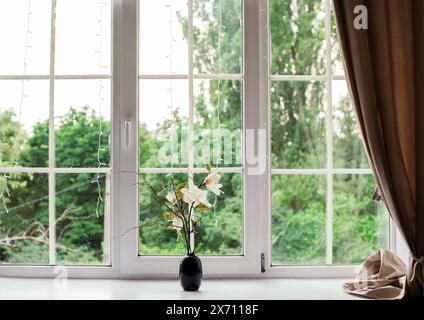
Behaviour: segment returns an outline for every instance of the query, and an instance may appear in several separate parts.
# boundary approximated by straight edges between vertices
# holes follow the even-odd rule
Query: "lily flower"
[[[176,205],[177,203],[177,199],[174,192],[170,192],[166,195],[166,199],[173,205]]]
[[[181,217],[177,216],[175,216],[171,222],[171,224],[170,229],[175,230],[178,232],[180,232],[183,228],[183,221]]]
[[[193,206],[194,208],[200,205],[203,205],[207,207],[207,208],[211,208],[212,206],[209,202],[207,198],[207,191],[202,190],[193,184],[187,189],[188,188],[184,188],[180,191],[184,194],[183,198],[184,202],[185,202]]]
[[[204,182],[207,188],[212,192],[218,196],[222,193],[223,193],[220,189],[222,188],[222,184],[219,184],[220,178],[221,180],[221,176],[218,172],[214,171],[213,171],[205,178]]]

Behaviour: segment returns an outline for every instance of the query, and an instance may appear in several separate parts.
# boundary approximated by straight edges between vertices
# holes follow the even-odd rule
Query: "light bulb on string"
[[[173,116],[174,118],[173,99],[173,84],[172,79],[169,79],[169,88],[166,90],[169,95],[169,104],[168,108],[170,109],[170,120],[171,126],[169,134],[170,140],[170,165],[172,169],[174,166],[174,144],[175,126]],[[165,4],[165,8],[167,8],[169,12],[169,18],[168,22],[169,26],[169,54],[165,57],[169,59],[169,73],[170,75],[174,74],[173,65],[173,43],[175,40],[173,34],[173,4],[172,0],[169,0],[169,4]]]
[[[101,180],[100,169],[106,165],[108,165],[101,160],[102,151],[103,152],[107,151],[102,145],[102,140],[104,136],[103,127],[103,119],[102,110],[104,98],[103,93],[104,86],[102,77],[101,79],[100,77],[98,85],[98,103],[99,125],[98,140],[97,157],[98,171],[95,178],[93,182],[97,185],[97,191],[96,216],[100,218],[100,204],[104,201],[102,191],[100,180]],[[98,31],[94,35],[97,40],[98,49],[95,51],[98,56],[99,62],[98,60],[99,74],[101,77],[104,73],[104,70],[108,67],[103,64],[102,42],[103,40],[103,6],[106,6],[106,2],[101,1],[99,7],[99,17],[97,21],[98,25]]]
[[[217,91],[217,104],[216,108],[217,126],[217,131],[216,135],[217,135],[217,151],[216,166],[216,170],[218,170],[220,165],[223,160],[221,156],[221,145],[222,141],[221,136],[221,127],[222,129],[221,120],[221,109],[222,99],[221,82],[221,78],[218,78]],[[222,4],[221,0],[219,0],[218,5],[218,58],[217,56],[218,64],[218,76],[221,72],[221,59],[222,61],[221,52],[222,30],[224,29],[222,23]],[[215,193],[214,197],[213,208],[213,212],[215,219],[215,226],[218,227],[218,220],[216,212],[216,208],[218,197]]]
[[[28,58],[28,54],[30,49],[32,49],[32,45],[30,45],[30,37],[32,33],[31,28],[31,17],[32,13],[31,4],[31,0],[28,0],[27,13],[25,40],[23,48],[24,48],[23,65],[23,74],[21,82],[21,92],[18,105],[17,124],[17,128],[11,150],[9,162],[12,167],[20,164],[17,158],[16,160],[17,154],[14,150],[20,150],[19,142],[21,133],[21,126],[22,110],[25,98],[26,99],[30,97],[26,92],[25,87],[25,83],[28,82],[27,76]],[[9,212],[7,206],[6,199],[10,197],[9,186],[9,182],[10,176],[4,173],[3,173],[0,179],[1,181],[0,200],[6,214]]]

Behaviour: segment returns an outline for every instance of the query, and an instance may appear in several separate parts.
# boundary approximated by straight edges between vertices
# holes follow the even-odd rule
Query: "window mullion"
[[[261,0],[259,10],[259,20],[260,34],[259,38],[260,74],[260,93],[261,117],[260,124],[266,131],[266,140],[267,150],[266,155],[262,155],[266,158],[266,172],[261,178],[261,194],[260,198],[261,222],[261,253],[264,254],[264,261],[262,261],[261,272],[268,272],[272,264],[271,231],[272,209],[271,200],[271,182],[272,178],[271,161],[271,103],[270,88],[271,84],[270,63],[270,54],[269,45],[270,41],[269,24],[269,6],[267,0]]]
[[[113,153],[113,192],[120,191],[112,197],[119,201],[113,201],[114,212],[119,214],[119,260],[122,270],[126,272],[129,266],[136,261],[138,254],[138,237],[139,233],[137,227],[139,222],[138,215],[138,189],[139,181],[137,172],[139,167],[138,92],[138,0],[128,0],[126,1],[114,1],[113,70],[113,130],[114,134]],[[112,257],[112,262],[117,262],[116,255]]]
[[[261,186],[262,179],[266,174],[266,168],[263,167],[263,157],[266,153],[260,154],[261,139],[261,134],[264,127],[261,123],[261,100],[260,87],[261,83],[260,78],[261,71],[260,46],[260,2],[255,0],[245,0],[243,3],[244,20],[243,18],[243,44],[244,48],[243,71],[244,76],[243,89],[243,120],[244,172],[243,178],[244,182],[244,255],[251,265],[254,273],[261,271],[261,218],[259,213],[261,212],[260,202]],[[247,153],[247,147],[251,148],[253,144],[258,154],[256,163],[250,159],[246,159]],[[252,132],[254,141],[246,141],[247,134],[248,130]]]
[[[49,245],[49,265],[56,265],[56,237],[55,233],[56,229],[56,220],[55,213],[56,215],[55,200],[55,174],[54,170],[55,164],[55,140],[54,117],[54,99],[55,77],[55,47],[56,25],[56,0],[52,0],[51,15],[51,28],[50,51],[49,97],[49,170]]]

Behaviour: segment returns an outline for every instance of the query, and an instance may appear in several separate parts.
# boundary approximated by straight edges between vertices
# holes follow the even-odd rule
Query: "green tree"
[[[104,198],[106,177],[92,174],[56,174],[56,228],[58,255],[58,261],[62,263],[102,263],[104,230],[103,225],[104,201],[100,201],[97,211],[97,205],[99,193],[97,179],[99,177],[100,193]],[[11,195],[8,199],[9,213],[3,212],[0,216],[0,239],[14,235],[15,240],[8,243],[0,241],[0,250],[3,260],[14,262],[22,261],[23,257],[29,257],[32,249],[34,254],[27,262],[38,263],[48,263],[48,231],[49,227],[48,210],[48,182],[46,174],[14,174],[9,177],[8,182]],[[56,165],[62,167],[98,167],[97,154],[99,139],[99,132],[104,132],[100,136],[101,142],[100,163],[109,164],[109,140],[110,124],[104,120],[100,121],[88,106],[79,111],[73,108],[61,120],[56,131]],[[21,165],[28,167],[46,167],[48,163],[48,122],[44,121],[36,124],[31,135],[26,141],[21,153]],[[42,253],[36,254],[40,249]]]

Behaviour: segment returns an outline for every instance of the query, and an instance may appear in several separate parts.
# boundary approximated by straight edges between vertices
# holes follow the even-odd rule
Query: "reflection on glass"
[[[110,249],[109,229],[103,227],[110,224],[110,174],[80,174],[60,174],[56,175],[56,236],[57,258],[58,264],[65,265],[79,264],[80,265],[109,265]],[[99,202],[99,185],[100,189],[101,200]]]
[[[326,117],[324,96],[325,92],[325,87],[324,83],[318,82],[300,82],[273,82],[271,87],[272,139],[272,164],[273,168],[285,169],[314,168],[324,168],[326,165],[326,128],[325,119]]]
[[[379,249],[388,248],[388,214],[383,203],[373,202],[372,197],[375,186],[373,175],[337,175],[334,179],[334,229],[333,252],[333,261],[337,264],[358,264],[363,262],[366,258]]]
[[[272,59],[271,64],[271,72],[275,75],[306,75],[325,74],[325,1],[307,0],[298,0],[294,1],[282,0],[270,0],[270,6],[269,10],[270,14],[271,54]]]
[[[14,264],[41,264],[45,265],[49,263],[48,231],[49,227],[48,208],[48,174],[6,174],[0,173],[0,195],[7,191],[10,196],[0,199],[0,262]]]
[[[216,211],[212,209],[203,213],[195,211],[196,220],[200,225],[200,233],[196,235],[196,253],[200,254],[221,255],[242,255],[243,231],[242,192],[242,178],[240,174],[231,174],[225,173],[220,181],[225,197],[219,197],[216,203]],[[141,182],[139,187],[140,205],[140,241],[139,246],[140,254],[147,255],[180,255],[185,253],[184,243],[183,239],[178,239],[176,232],[167,228],[167,220],[163,217],[164,207],[158,203],[144,182]],[[147,180],[161,196],[165,197],[167,193],[167,186],[169,182],[169,174],[145,174]],[[187,174],[173,174],[174,180],[179,183],[187,180]],[[205,175],[195,174],[194,181],[202,180]],[[215,202],[214,197],[210,192],[209,197],[210,204]]]
[[[325,263],[326,249],[326,176],[304,175],[277,175],[272,177],[272,265],[298,264],[313,265]]]

